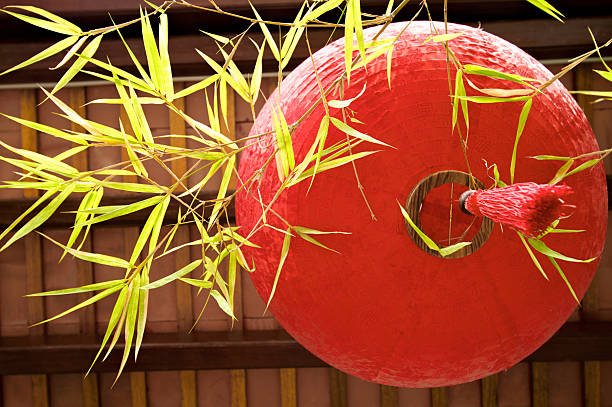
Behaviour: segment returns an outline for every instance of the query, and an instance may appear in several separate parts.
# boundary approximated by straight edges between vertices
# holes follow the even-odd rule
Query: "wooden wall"
[[[612,362],[570,362],[553,363],[523,363],[490,378],[444,389],[398,389],[366,382],[329,368],[305,368],[127,372],[112,387],[114,373],[98,373],[84,379],[81,373],[38,375],[8,375],[2,377],[0,406],[103,406],[191,406],[342,407],[448,406],[553,407],[612,407]],[[112,278],[116,271],[67,259],[58,265],[59,249],[35,235],[20,241],[0,255],[0,335],[4,337],[34,335],[103,334],[113,303],[104,299],[92,308],[52,322],[42,327],[28,329],[28,325],[76,304],[78,297],[58,297],[41,300],[23,298],[24,294],[38,290],[51,290]],[[186,332],[202,308],[202,297],[185,287],[171,284],[152,291],[147,329],[152,332]],[[40,90],[0,90],[0,111],[10,115],[36,118],[45,123],[67,128],[71,125],[55,114],[51,103],[36,104],[43,100]],[[612,320],[612,261],[608,244],[595,282],[581,310],[575,313],[571,320]],[[105,85],[85,88],[68,88],[60,92],[59,97],[85,112],[88,118],[115,126],[121,114],[119,107],[90,104],[84,107],[84,101],[114,96],[114,89]],[[278,325],[272,317],[263,314],[264,305],[247,276],[243,274],[237,311],[240,321],[233,329],[246,331],[278,329]],[[0,122],[0,139],[14,146],[27,145],[45,154],[55,154],[68,146],[46,135],[40,137],[3,118]],[[136,226],[126,228],[96,227],[88,244],[97,251],[116,255],[127,251],[137,236]],[[612,146],[612,103],[593,105],[581,99],[603,149]],[[230,130],[238,137],[247,136],[252,120],[248,106],[230,96]],[[120,149],[98,148],[75,159],[74,166],[97,168],[121,158]],[[183,131],[182,124],[171,118],[163,108],[152,106],[148,110],[154,136]],[[610,88],[590,72],[591,66],[586,65],[564,79],[566,87]],[[230,322],[221,311],[213,306],[206,309],[205,319],[196,326],[196,331],[221,331],[230,329]],[[185,256],[168,256],[154,265],[152,279],[188,262]],[[185,99],[186,112],[206,123],[203,95],[194,95]],[[60,241],[66,241],[69,231],[56,229],[44,229],[45,233]],[[22,198],[22,191],[0,190],[0,200]],[[0,164],[0,180],[15,178],[8,166]],[[185,230],[176,238],[186,241],[194,236],[193,231]],[[269,79],[265,79],[264,88],[271,92],[275,84]],[[167,175],[154,171],[153,176],[162,182]],[[606,172],[612,176],[612,160],[606,162]],[[177,82],[177,87],[190,85]]]

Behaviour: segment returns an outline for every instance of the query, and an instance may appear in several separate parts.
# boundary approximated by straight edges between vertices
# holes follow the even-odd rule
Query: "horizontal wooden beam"
[[[36,198],[19,198],[21,199],[0,200],[0,228],[8,226],[35,202]],[[44,225],[44,227],[51,228],[64,228],[73,226],[75,214],[70,211],[75,211],[79,205],[81,197],[69,197],[60,207],[57,211]],[[131,226],[144,224],[150,212],[150,207],[149,209],[136,212],[102,223],[102,225],[111,226]],[[103,198],[101,205],[123,205],[142,200],[151,195],[142,194],[144,195],[137,195],[107,196]],[[180,205],[176,200],[172,200],[168,208],[165,218],[165,224],[176,222],[178,211]],[[612,176],[607,176],[608,203],[608,208],[612,211]],[[202,200],[214,200],[217,196],[211,192],[199,194],[198,198]],[[235,217],[234,210],[234,201],[232,200],[228,207],[229,222],[233,222]],[[205,208],[205,216],[210,214],[211,208],[211,204]],[[24,222],[30,219],[26,218]],[[229,191],[228,194],[234,193]]]
[[[240,369],[306,367],[324,367],[328,365],[313,355],[294,340],[284,331],[254,331],[250,332],[217,332],[185,334],[146,334],[136,363],[130,358],[126,370],[143,370]],[[80,335],[66,336],[26,337],[5,337],[0,339],[0,375],[43,373],[65,373],[86,371],[98,350],[100,338]],[[597,360],[602,361],[612,360],[612,321],[591,323],[567,323],[544,345],[525,360],[544,362]],[[119,344],[107,360],[94,366],[93,371],[98,372],[116,371],[121,359],[123,345]]]

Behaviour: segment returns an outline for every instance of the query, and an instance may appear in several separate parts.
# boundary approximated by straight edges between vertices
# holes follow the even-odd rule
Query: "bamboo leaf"
[[[263,20],[258,13],[253,5],[249,2],[249,3],[257,20],[259,20],[259,25],[265,38],[268,43],[273,54],[277,61],[281,62],[281,56],[277,46],[271,34]]]
[[[496,103],[511,102],[526,101],[531,98],[528,96],[513,97],[503,98],[499,97],[479,96],[463,96],[458,99],[478,103]]]
[[[254,104],[258,98],[261,84],[263,66],[262,65],[263,56],[265,48],[265,41],[260,48],[258,46],[258,56],[255,65],[252,77],[251,78],[250,88],[251,100],[251,104]]]
[[[36,326],[45,323],[49,322],[62,317],[79,309],[83,308],[96,302],[118,291],[122,288],[123,284],[119,284],[112,287],[108,288],[73,307],[53,317],[49,318],[45,320],[32,325],[32,326]]]
[[[322,15],[326,13],[334,8],[338,7],[344,0],[328,0],[322,4],[314,10],[310,11],[299,21],[298,25],[300,26],[319,18]]]
[[[205,281],[198,279],[187,278],[183,277],[184,278],[179,278],[179,280],[191,285],[201,288],[211,288],[213,287],[213,283],[209,281]],[[231,309],[230,307],[227,308]]]
[[[236,159],[236,155],[231,155],[227,161],[226,167],[224,171],[222,180],[218,190],[217,198],[210,216],[209,221],[208,227],[210,227],[214,222],[223,204],[227,191],[235,166]]]
[[[272,287],[266,306],[265,310],[267,310],[273,297],[276,290],[279,278],[281,272],[289,251],[291,239],[290,226],[286,231],[283,242],[279,263]]]
[[[546,1],[544,0],[526,0],[530,3],[551,16],[557,20],[561,22],[563,22],[563,20],[559,17],[563,17],[565,16],[561,13]]]
[[[439,246],[420,229],[411,219],[406,211],[401,204],[397,202],[402,214],[404,218],[409,224],[417,234],[430,249],[435,251],[440,252]]]
[[[127,361],[131,347],[135,330],[138,310],[140,290],[138,290],[140,283],[140,274],[136,274],[131,284],[137,289],[131,289],[131,294],[128,300],[125,325],[125,334],[124,336],[125,340],[123,357],[117,374],[115,380],[116,383]]]
[[[349,106],[355,100],[362,96],[366,89],[367,85],[365,82],[364,85],[362,89],[355,97],[343,100],[330,100],[328,101],[328,105],[334,108],[345,108]]]
[[[350,76],[352,67],[353,51],[353,45],[354,21],[353,14],[354,8],[354,4],[352,0],[348,0],[346,5],[346,9],[344,39],[345,70],[347,79],[347,83],[351,84],[350,83]]]
[[[562,180],[568,172],[574,162],[574,159],[570,159],[561,166],[551,181],[549,181],[549,184],[555,184]]]
[[[141,8],[140,12],[141,18],[141,25],[142,35],[149,72],[151,79],[157,90],[163,91],[162,82],[162,77],[160,56],[151,24],[148,15]]]
[[[85,48],[81,56],[86,57],[85,59],[80,56],[73,64],[64,74],[57,83],[51,92],[51,94],[55,94],[59,90],[65,86],[71,80],[77,75],[86,64],[88,62],[86,58],[93,57],[99,46],[102,40],[103,34],[100,34],[93,39]]]
[[[78,144],[83,145],[88,145],[87,141],[83,137],[64,132],[53,127],[16,117],[0,113],[1,115],[22,125],[33,129],[46,134]]]
[[[90,215],[82,211],[97,207],[101,200],[103,192],[103,188],[99,188],[90,191],[84,196],[77,210],[77,213],[75,217],[75,226],[72,231],[66,246],[71,248],[72,246],[80,234],[83,227],[79,225],[84,222],[88,219]],[[60,258],[60,262],[67,252],[65,250]]]
[[[12,16],[32,25],[37,26],[44,29],[66,35],[72,35],[79,34],[82,32],[79,30],[74,30],[72,27],[52,21],[46,20],[17,13],[2,9],[2,11]]]
[[[507,73],[503,72],[490,68],[477,65],[467,64],[463,66],[463,69],[466,74],[470,74],[495,78],[507,80],[528,86],[533,87],[527,82],[534,82],[541,83],[538,80],[521,76],[521,75]]]
[[[517,150],[519,141],[522,134],[530,111],[532,104],[533,99],[530,99],[526,101],[521,111],[518,124],[513,150],[510,167],[510,184],[514,183],[514,177],[515,171]]]
[[[163,85],[162,89],[164,94],[172,100],[174,92],[172,73],[168,45],[168,19],[167,14],[163,13],[160,16],[159,37],[160,71]]]
[[[139,289],[144,290],[148,290],[157,288],[165,285],[171,282],[184,276],[189,273],[202,264],[202,260],[199,259],[192,262],[173,273],[151,283],[144,285]]]
[[[559,253],[547,247],[545,243],[540,240],[532,238],[528,238],[528,242],[532,248],[545,255],[553,258],[570,262],[587,263],[591,262],[596,259],[596,257],[584,260],[580,259],[576,259]]]
[[[98,290],[102,290],[114,287],[117,285],[123,285],[124,280],[111,280],[109,281],[101,282],[82,286],[80,287],[64,289],[31,294],[26,295],[26,297],[31,297],[50,296],[72,294],[78,293],[89,292]]]
[[[54,198],[49,203],[48,205],[32,218],[16,232],[11,237],[2,247],[0,251],[3,251],[13,243],[22,237],[28,234],[41,225],[52,216],[61,204],[75,189],[75,183],[69,185]]]
[[[124,286],[119,294],[118,298],[112,311],[106,331],[100,347],[91,365],[86,374],[87,376],[102,352],[112,332],[120,318],[123,309],[125,304],[128,287],[125,284]]]
[[[16,8],[28,11],[39,15],[48,19],[49,20],[64,26],[69,29],[72,29],[76,33],[81,33],[82,31],[78,26],[65,19],[58,16],[46,10],[37,7],[31,6],[5,6],[8,8]]]
[[[528,244],[525,238],[521,233],[517,232],[517,234],[521,240],[529,255],[534,264],[538,269],[542,275],[546,280],[549,280],[541,265],[535,256],[535,255]]]
[[[73,45],[80,38],[77,36],[70,36],[52,45],[30,58],[13,67],[6,70],[1,73],[0,72],[0,76],[4,75],[8,73],[28,66],[52,56]]]
[[[596,159],[592,159],[583,163],[579,165],[575,168],[566,173],[563,178],[565,178],[582,171],[591,167],[599,163],[602,159],[603,158],[598,158]]]
[[[163,200],[165,196],[160,196],[158,195],[139,201],[129,204],[124,205],[120,205],[115,209],[80,224],[80,226],[84,226],[98,223],[129,214],[146,208],[157,204]]]
[[[331,169],[336,168],[356,160],[378,152],[379,151],[367,151],[365,152],[355,153],[351,155],[327,161],[322,161],[317,168],[317,174],[327,171]],[[290,182],[288,186],[292,186],[313,175],[314,173],[314,167],[311,167],[302,173],[300,177]]]
[[[365,60],[365,47],[363,33],[362,17],[361,15],[360,0],[350,0],[354,3],[352,15],[354,22],[354,29],[360,55],[361,55],[362,60]]]
[[[214,289],[210,291],[211,296],[213,297],[219,306],[221,310],[231,317],[233,319],[237,319],[234,315],[233,311],[230,306],[226,299],[223,296],[223,295],[216,290],[214,290]]]
[[[134,355],[136,360],[141,346],[144,334],[147,318],[149,293],[146,289],[144,292],[140,293],[139,297],[138,312],[138,319],[137,332]],[[149,283],[149,276],[148,271],[142,273],[141,277],[140,282],[141,287]]]
[[[49,69],[53,70],[57,69],[64,65],[72,56],[74,56],[86,41],[89,37],[90,36],[82,36],[68,51],[59,63],[55,66]]]
[[[425,43],[430,41],[437,42],[444,42],[449,41],[463,35],[463,33],[445,33],[447,34],[434,35],[430,36],[426,39]]]
[[[440,248],[439,252],[442,257],[445,257],[461,249],[466,246],[470,245],[472,243],[470,242],[460,242],[455,244],[448,246]]]
[[[559,274],[564,281],[576,302],[578,303],[576,304],[580,304],[580,302],[570,283],[562,270],[554,258],[550,256],[547,256],[550,261],[559,273]]]
[[[90,262],[95,263],[106,265],[114,267],[129,269],[135,267],[133,265],[123,259],[116,257],[108,255],[87,252],[73,249],[66,246],[43,234],[44,237],[65,250],[70,254],[77,258]]]
[[[358,131],[349,126],[345,123],[338,119],[333,117],[330,117],[332,124],[341,131],[349,135],[362,140],[376,144],[378,144],[393,148],[392,146],[368,135]]]
[[[215,74],[210,76],[205,79],[190,86],[178,92],[174,95],[174,99],[182,98],[198,91],[204,89],[219,79],[219,74]]]

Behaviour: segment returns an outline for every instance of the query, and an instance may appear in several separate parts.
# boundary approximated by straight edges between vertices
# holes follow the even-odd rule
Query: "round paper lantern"
[[[549,280],[539,273],[514,230],[478,220],[464,235],[475,242],[464,251],[444,259],[422,248],[406,226],[397,202],[409,207],[426,234],[445,246],[464,231],[474,219],[458,210],[455,202],[468,184],[467,170],[487,188],[493,184],[492,164],[497,164],[502,180],[509,182],[509,167],[522,103],[469,104],[469,132],[458,115],[463,137],[467,140],[467,167],[457,131],[452,132],[449,81],[454,83],[455,68],[447,69],[443,44],[425,40],[433,33],[430,22],[414,22],[402,33],[407,23],[392,23],[379,39],[398,37],[393,54],[389,87],[385,55],[352,72],[349,85],[345,82],[344,99],[354,97],[365,87],[365,92],[348,106],[358,121],[347,121],[354,128],[394,147],[388,148],[364,142],[352,152],[382,150],[355,162],[357,175],[375,219],[371,215],[350,164],[317,175],[309,192],[309,179],[282,192],[271,208],[290,224],[325,231],[343,231],[351,234],[312,236],[338,253],[327,251],[295,236],[291,239],[289,251],[269,310],[296,340],[327,363],[359,378],[390,385],[416,387],[445,386],[481,378],[512,366],[537,349],[565,322],[577,305],[558,272],[544,256],[537,254]],[[599,149],[582,111],[562,84],[556,81],[535,99],[518,147],[515,182],[548,183],[562,162],[533,160],[532,155],[574,156]],[[586,230],[580,233],[548,235],[544,241],[553,250],[581,260],[601,255],[607,220],[607,196],[603,168],[599,165],[563,180],[575,191],[568,201],[577,207],[571,217],[561,221],[560,228]],[[546,68],[514,45],[478,29],[449,24],[449,32],[464,33],[449,42],[460,63],[484,66],[544,82],[553,76]],[[273,135],[251,144],[242,154],[239,172],[245,188],[237,195],[236,219],[245,234],[257,226],[263,210],[259,197],[268,205],[280,185],[273,157],[275,145]],[[289,124],[295,123],[321,97],[311,59],[306,60],[283,80],[281,87],[268,99],[251,130],[251,136],[275,129],[271,110],[280,107]],[[245,256],[257,266],[251,277],[262,299],[268,300],[279,264],[284,235],[265,226],[251,238],[260,248],[245,248]],[[344,40],[332,43],[313,55],[323,88],[327,88],[344,70]],[[320,104],[296,126],[292,137],[297,164],[301,162],[315,138],[325,109]],[[598,264],[558,261],[579,298],[585,293]],[[483,89],[521,87],[508,81],[470,75],[473,85]],[[325,146],[346,140],[346,136],[331,124]],[[267,223],[285,230],[286,226],[272,211],[267,213]],[[342,111],[330,107],[331,115],[342,120]],[[373,37],[379,28],[366,29],[366,40]],[[455,203],[449,232],[450,202]],[[336,89],[327,99],[341,99]],[[468,95],[481,94],[466,85]],[[441,33],[445,25],[435,24]]]

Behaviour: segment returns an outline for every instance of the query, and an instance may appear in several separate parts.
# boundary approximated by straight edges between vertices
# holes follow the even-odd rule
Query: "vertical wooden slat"
[[[380,385],[381,403],[381,407],[398,407],[399,405],[398,395],[398,391],[397,387],[390,386],[384,385]]]
[[[588,361],[583,363],[583,379],[584,401],[584,407],[600,407],[601,391],[600,364],[598,361]],[[586,321],[598,320],[599,302],[599,279],[597,273],[582,301],[582,306],[580,312],[581,320]],[[577,90],[592,90],[593,64],[580,64],[574,72],[574,88]],[[593,123],[594,108],[592,103],[589,103],[588,96],[584,95],[577,95],[577,99],[578,103],[583,110],[589,122]]]
[[[548,367],[547,363],[541,362],[533,362],[531,365],[531,385],[532,407],[548,407],[549,401],[548,372]]]
[[[94,373],[82,378],[82,385],[83,407],[98,407],[100,403],[99,398],[98,375]],[[80,332],[86,335],[96,335],[95,307],[95,303],[79,312]],[[82,117],[86,118],[86,92],[84,87],[73,87],[69,89],[69,104],[72,109]],[[77,277],[79,286],[90,284],[94,283],[93,267],[92,263],[83,261],[77,261],[76,265],[77,269]],[[78,154],[73,157],[73,166],[80,171],[87,171],[89,168],[87,150]],[[83,243],[82,250],[90,252],[92,248],[92,243],[91,234],[89,234]],[[92,293],[81,293],[79,296],[79,302],[85,301],[92,296]],[[82,131],[82,128],[73,122],[71,122],[71,131]]]
[[[498,407],[498,375],[496,374],[491,376],[484,378],[480,380],[481,392],[481,403],[482,407]]]
[[[330,407],[347,407],[347,383],[346,374],[334,368],[330,368]]]
[[[193,324],[193,315],[191,289],[189,285],[179,283],[176,284],[177,304],[177,327],[179,331],[184,332],[188,331]],[[196,372],[193,370],[180,371],[181,395],[181,399],[182,407],[195,407],[197,404],[197,389]],[[170,111],[169,124],[170,134],[185,135],[186,131],[185,122],[176,114]],[[185,159],[171,161],[171,169],[179,179],[184,175],[187,170],[187,160]],[[176,245],[184,244],[189,242],[189,229],[186,227],[179,227],[174,238]],[[175,269],[177,270],[188,264],[191,260],[188,252],[175,255]],[[182,138],[172,138],[171,143],[174,147],[186,148],[186,140]],[[173,101],[174,105],[181,110],[185,111],[184,98]],[[184,88],[184,83],[177,83],[174,86],[176,92]],[[184,190],[180,185],[176,192]],[[186,185],[186,179],[183,184]]]
[[[448,401],[447,392],[445,387],[440,387],[436,388],[432,388],[431,391],[431,406],[434,407],[447,407],[448,405]]]
[[[247,407],[246,388],[246,371],[243,369],[234,369],[230,371],[231,404],[231,407]]]
[[[25,237],[26,261],[26,288],[28,293],[39,292],[43,291],[42,249],[40,235],[31,234]],[[34,407],[47,407],[49,403],[49,397],[47,375],[32,375],[32,394]],[[22,90],[20,103],[21,117],[26,120],[37,121],[36,100],[36,90]],[[42,321],[45,316],[43,297],[34,297],[28,300],[28,321],[29,325]],[[38,147],[37,131],[22,125],[21,132],[22,148],[32,151],[37,151]],[[45,324],[30,328],[29,335],[45,335]],[[37,190],[24,190],[24,197],[31,198],[39,196]]]
[[[146,379],[145,372],[131,372],[130,375],[132,407],[147,407],[147,398]]]
[[[144,372],[130,372],[130,381],[132,401],[132,407],[146,407],[147,403],[146,376]],[[123,229],[124,235],[125,257],[129,259],[131,256],[134,246],[138,239],[140,231],[138,227],[127,227]],[[122,107],[120,110],[120,119],[123,124],[125,131],[130,134],[134,134],[133,133],[126,110]],[[138,181],[136,176],[123,176],[123,180],[126,182],[136,182]],[[129,159],[126,149],[122,149],[122,161],[128,161]]]
[[[280,368],[281,400],[281,407],[297,407],[296,379],[296,368]]]

